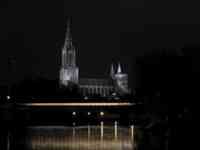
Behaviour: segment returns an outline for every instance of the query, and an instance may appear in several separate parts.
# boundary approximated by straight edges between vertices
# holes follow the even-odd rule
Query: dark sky
[[[50,79],[55,79],[58,75],[60,60],[60,51],[64,41],[66,21],[68,16],[72,16],[72,33],[75,46],[78,48],[78,64],[80,68],[81,76],[106,74],[109,69],[109,65],[113,59],[116,63],[119,59],[124,65],[125,71],[130,73],[134,80],[138,80],[134,77],[135,67],[135,61],[136,57],[145,55],[147,53],[151,53],[154,48],[180,48],[189,43],[198,44],[200,39],[199,12],[198,5],[192,2],[188,3],[181,1],[168,1],[162,2],[158,0],[149,1],[139,0],[121,0],[113,3],[107,0],[96,1],[92,0],[84,1],[77,0],[69,1],[46,1],[24,0],[12,1],[2,1],[0,13],[1,23],[0,34],[1,46],[0,65],[2,72],[0,76],[2,84],[12,78],[19,80],[23,79],[25,75],[35,74],[39,74]],[[9,74],[9,66],[15,66],[16,69],[15,74]],[[13,60],[11,64],[16,65],[9,65],[8,60]]]

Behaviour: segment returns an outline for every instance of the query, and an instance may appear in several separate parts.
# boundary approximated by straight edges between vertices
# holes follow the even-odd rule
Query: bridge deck
[[[106,106],[110,107],[115,106],[131,106],[135,105],[135,103],[125,102],[79,102],[81,103],[75,102],[59,102],[61,103],[53,102],[44,102],[46,103],[38,102],[29,103],[31,102],[27,103],[17,103],[17,105],[24,106],[48,106],[63,107],[63,106],[66,107],[66,106],[69,107],[77,107],[92,106],[98,107],[99,106]]]

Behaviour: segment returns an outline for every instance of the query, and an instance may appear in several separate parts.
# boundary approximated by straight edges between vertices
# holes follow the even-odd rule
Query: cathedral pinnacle
[[[118,64],[117,73],[121,73],[122,71],[121,67],[120,62]]]
[[[115,73],[113,63],[111,65],[110,71],[110,75],[113,79]]]
[[[64,47],[67,47],[67,45],[72,44],[71,30],[70,25],[71,27],[71,19],[69,18],[67,22],[67,28],[66,32],[65,39]]]

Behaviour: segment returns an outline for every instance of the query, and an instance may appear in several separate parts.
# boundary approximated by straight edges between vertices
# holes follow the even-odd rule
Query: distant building
[[[70,23],[68,20],[66,35],[65,41],[64,45],[62,49],[61,57],[62,63],[61,61],[60,76],[60,85],[67,87],[73,84],[77,85],[82,95],[87,96],[97,95],[100,96],[110,96],[110,95],[115,93],[121,95],[128,94],[130,90],[129,91],[128,82],[128,74],[122,72],[122,69],[120,63],[119,63],[117,68],[117,72],[116,73],[113,64],[111,64],[110,73],[107,78],[80,78],[79,75],[79,69],[77,65],[76,64],[76,50],[72,42],[72,38],[70,30]]]

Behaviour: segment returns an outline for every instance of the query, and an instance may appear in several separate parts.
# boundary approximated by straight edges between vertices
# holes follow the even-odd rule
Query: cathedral
[[[122,72],[122,68],[119,62],[117,65],[116,71],[113,64],[111,64],[110,71],[110,73],[107,78],[83,78],[79,77],[79,68],[76,64],[76,49],[73,45],[72,37],[70,29],[70,21],[68,21],[67,26],[66,35],[64,45],[62,48],[61,57],[60,78],[59,76],[61,86],[68,87],[71,85],[77,85],[79,90],[83,96],[110,96],[114,94],[123,95],[128,94],[130,90],[129,91],[128,82],[128,74]]]

